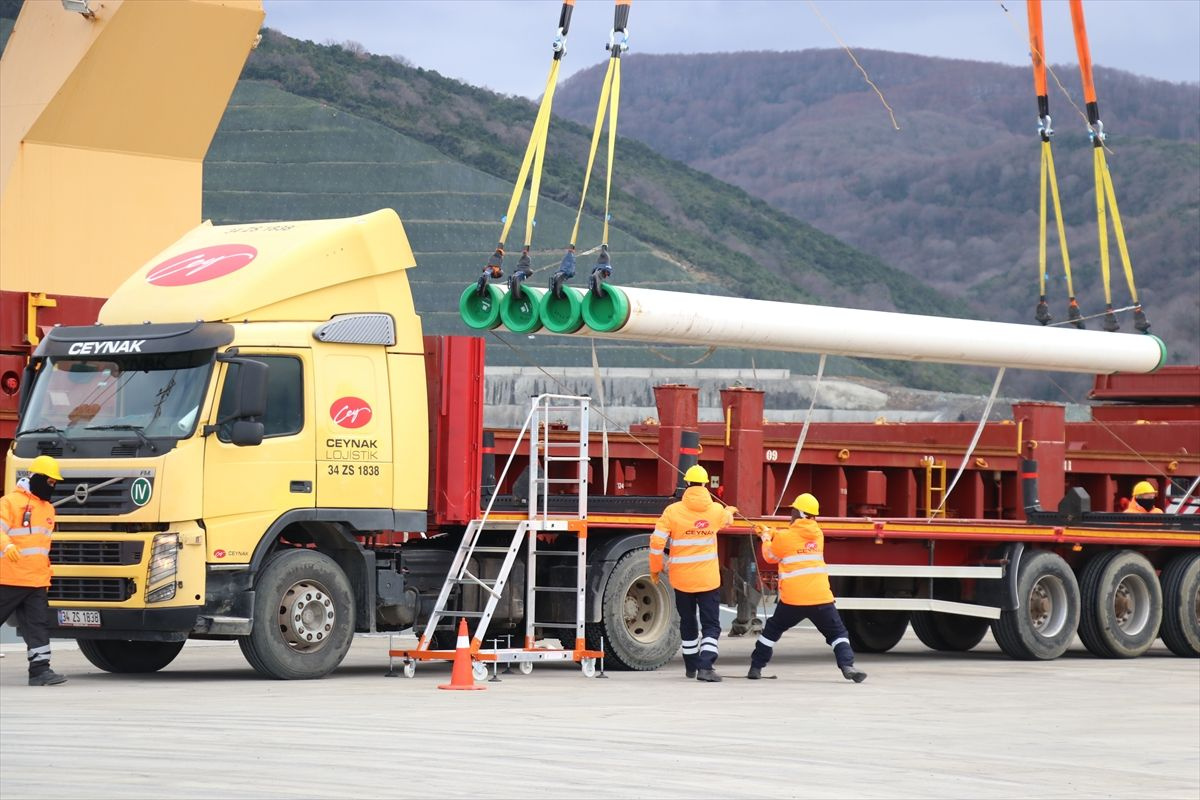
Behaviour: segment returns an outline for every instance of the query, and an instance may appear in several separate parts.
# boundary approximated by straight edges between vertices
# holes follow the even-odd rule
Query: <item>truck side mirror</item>
[[[205,436],[223,429],[229,441],[238,446],[255,446],[262,443],[265,428],[261,419],[266,412],[268,367],[266,363],[232,356],[218,356],[218,360],[229,363],[229,370],[219,409],[220,417],[216,424],[206,425],[204,429]]]
[[[235,380],[235,408],[232,416],[240,419],[262,417],[265,413],[266,407],[268,366],[262,362],[239,359],[235,362],[239,368]]]
[[[264,436],[264,424],[260,422],[244,420],[239,420],[233,423],[230,435],[230,441],[237,446],[256,446],[261,444]]]

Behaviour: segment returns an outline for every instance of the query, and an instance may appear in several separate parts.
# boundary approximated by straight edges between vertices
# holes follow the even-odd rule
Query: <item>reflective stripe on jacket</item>
[[[779,582],[780,602],[789,605],[820,605],[834,602],[823,554],[823,533],[813,519],[799,518],[792,522],[789,528],[775,532],[771,540],[762,542],[762,555],[767,562],[777,564]]]
[[[50,585],[52,571],[49,558],[52,534],[55,523],[55,508],[50,504],[22,489],[18,489],[0,498],[0,553],[13,543],[19,550],[22,558],[14,562],[0,555],[0,586],[46,587]]]
[[[692,486],[685,491],[681,500],[668,506],[658,521],[650,542],[650,569],[653,575],[663,570],[664,551],[669,544],[670,555],[668,561],[671,586],[679,591],[692,592],[708,591],[720,587],[720,576],[716,532],[732,523],[732,512],[713,500],[707,489],[701,486]]]

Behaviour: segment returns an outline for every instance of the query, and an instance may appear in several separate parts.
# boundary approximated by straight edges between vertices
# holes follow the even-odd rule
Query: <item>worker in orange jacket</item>
[[[680,501],[668,506],[658,521],[650,540],[649,566],[652,581],[656,584],[663,569],[664,551],[669,550],[668,573],[680,619],[680,629],[686,677],[706,682],[720,682],[722,677],[713,669],[719,654],[720,618],[720,575],[717,545],[717,531],[731,524],[736,508],[715,502],[707,489],[708,473],[699,465],[693,465],[684,474],[685,490]]]
[[[1162,509],[1154,505],[1157,492],[1153,484],[1145,480],[1136,483],[1131,494],[1133,499],[1125,509],[1123,513],[1132,514],[1155,513],[1164,513]]]
[[[823,533],[814,518],[819,514],[819,503],[812,494],[802,493],[792,504],[792,521],[790,527],[777,533],[764,526],[757,528],[762,541],[762,555],[767,562],[778,564],[779,601],[773,614],[767,621],[754,649],[747,679],[762,679],[762,670],[772,657],[774,648],[782,634],[805,619],[810,619],[833,649],[837,664],[846,679],[861,683],[868,675],[854,666],[854,655],[846,629],[837,611],[823,554]]]
[[[23,479],[14,491],[0,498],[0,625],[19,609],[21,622],[19,628],[27,646],[29,686],[60,685],[68,679],[50,668],[51,649],[49,639],[50,615],[47,592],[51,582],[50,547],[55,521],[55,508],[50,502],[53,487],[62,477],[56,459],[42,454],[32,461],[27,486]]]

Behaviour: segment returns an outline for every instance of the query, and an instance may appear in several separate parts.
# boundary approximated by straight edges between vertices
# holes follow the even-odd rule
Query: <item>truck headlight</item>
[[[147,603],[154,603],[172,599],[176,593],[176,584],[173,580],[172,582],[151,591],[147,592],[146,599]]]
[[[177,573],[179,538],[178,533],[167,533],[154,536],[148,571],[146,602],[158,602],[173,598],[176,590],[175,578]],[[165,586],[156,585],[169,580],[169,584]]]

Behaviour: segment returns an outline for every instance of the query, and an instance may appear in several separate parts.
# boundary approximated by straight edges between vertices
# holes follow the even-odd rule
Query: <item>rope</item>
[[[591,352],[594,384],[596,384],[601,411],[602,433],[602,493],[606,494],[607,490],[609,466],[609,445],[607,419],[603,412],[606,405],[604,386],[601,376],[596,347],[594,338],[591,338]]]
[[[826,354],[821,354],[809,408],[795,447],[790,465],[777,502],[772,515],[777,514],[783,502],[786,491],[791,479],[810,426],[812,414],[816,403],[820,384],[826,364]]]
[[[671,363],[677,364],[682,363],[688,366],[693,366],[701,363],[705,361],[715,353],[717,349],[717,345],[710,345],[703,354],[694,360],[688,361],[672,358],[662,351],[656,348],[650,346],[646,346],[647,350],[657,356]]]
[[[1001,366],[995,380],[980,421],[964,455],[961,463],[950,484],[942,494],[942,499],[937,509],[931,511],[927,521],[931,521],[936,516],[941,514],[949,497],[962,475],[971,457],[989,417],[1005,372],[1006,368]]]
[[[883,94],[857,59],[849,46],[845,43],[826,19],[812,0],[808,0],[809,7],[846,53],[863,76],[865,81],[874,91],[887,111],[894,129],[899,131],[900,127],[897,121],[893,110],[886,100]]]
[[[1135,305],[1131,305],[1109,311],[1078,317],[1080,318],[1065,320],[1048,324],[1047,327],[1052,327],[1066,325],[1073,325],[1077,322],[1081,322],[1093,319],[1105,317],[1110,313],[1115,314],[1135,310],[1139,307]]]

